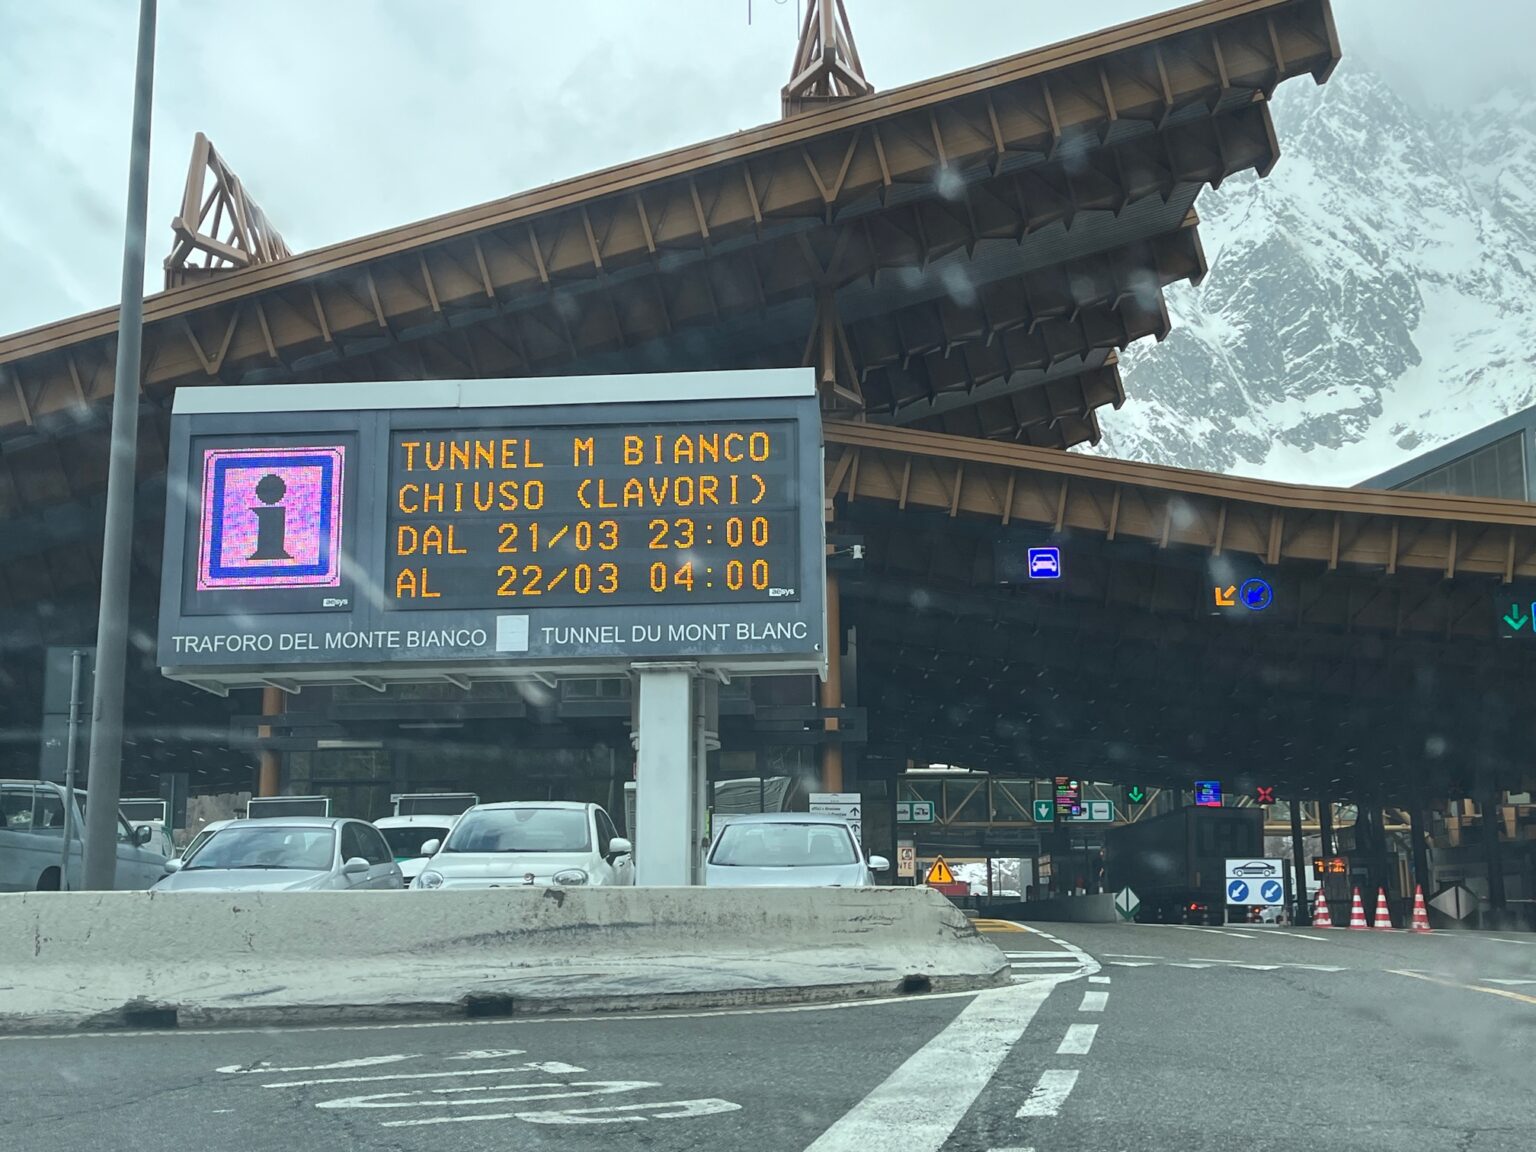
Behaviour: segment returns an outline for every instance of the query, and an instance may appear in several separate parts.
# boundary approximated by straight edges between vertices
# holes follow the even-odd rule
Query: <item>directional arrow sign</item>
[[[1036,822],[1048,823],[1053,821],[1054,805],[1052,800],[1037,800],[1033,801],[1033,815]]]
[[[1136,894],[1129,888],[1124,888],[1117,893],[1114,899],[1114,906],[1122,919],[1128,921],[1132,919],[1139,908],[1140,901]]]
[[[1216,607],[1233,607],[1236,603],[1237,586],[1233,585],[1223,591],[1220,587],[1213,588]]]
[[[1509,613],[1503,617],[1504,622],[1514,631],[1520,631],[1531,618],[1522,612],[1522,606],[1518,604],[1512,604]]]
[[[1126,794],[1129,801],[1133,803],[1140,803],[1146,798],[1146,791],[1139,786],[1133,786],[1128,789]]]

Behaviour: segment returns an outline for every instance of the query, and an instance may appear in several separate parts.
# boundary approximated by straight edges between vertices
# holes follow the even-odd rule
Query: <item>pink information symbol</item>
[[[339,446],[213,449],[204,450],[197,588],[201,590],[339,586],[340,578],[341,503],[345,448]]]

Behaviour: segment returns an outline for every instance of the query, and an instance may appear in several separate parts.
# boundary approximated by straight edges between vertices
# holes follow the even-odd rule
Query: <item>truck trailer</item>
[[[1111,829],[1106,836],[1105,861],[1106,887],[1112,892],[1130,888],[1141,901],[1134,918],[1141,923],[1223,924],[1226,919],[1225,859],[1263,856],[1263,809],[1256,808],[1188,807]]]

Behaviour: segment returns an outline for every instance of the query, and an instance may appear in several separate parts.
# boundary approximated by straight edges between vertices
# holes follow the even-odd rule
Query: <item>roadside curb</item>
[[[132,1001],[105,1013],[0,1014],[0,1036],[113,1031],[194,1031],[198,1029],[506,1019],[586,1015],[643,1015],[650,1012],[823,1004],[901,997],[919,1000],[927,994],[977,992],[1011,985],[1006,965],[993,974],[936,976],[917,973],[898,979],[801,986],[579,996],[523,995],[489,986],[451,999],[380,1003],[321,1003],[249,1005],[181,1004],[142,1000]]]

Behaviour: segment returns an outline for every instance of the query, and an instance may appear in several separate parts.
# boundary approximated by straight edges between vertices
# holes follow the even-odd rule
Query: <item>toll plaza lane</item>
[[[1075,1022],[1097,1021],[1086,1061],[1075,1070],[1063,1054],[1025,1067],[1022,1051],[979,1099],[970,1127],[958,1129],[951,1147],[1111,1152],[1127,1149],[1188,1152],[1291,1152],[1299,1146],[1326,1152],[1511,1152],[1530,1148],[1536,1113],[1529,1071],[1536,1060],[1536,939],[1473,934],[1146,925],[1051,924],[1044,929],[1091,954],[1100,965],[1110,995],[1101,1007],[1080,1003]],[[1002,1109],[993,1094],[1006,1088],[1011,1066],[1014,1091],[1040,1070],[1024,1106],[1026,1128],[988,1131]],[[1058,995],[1041,1010],[1042,1035],[1053,1012],[1064,1019],[1073,1002]]]

